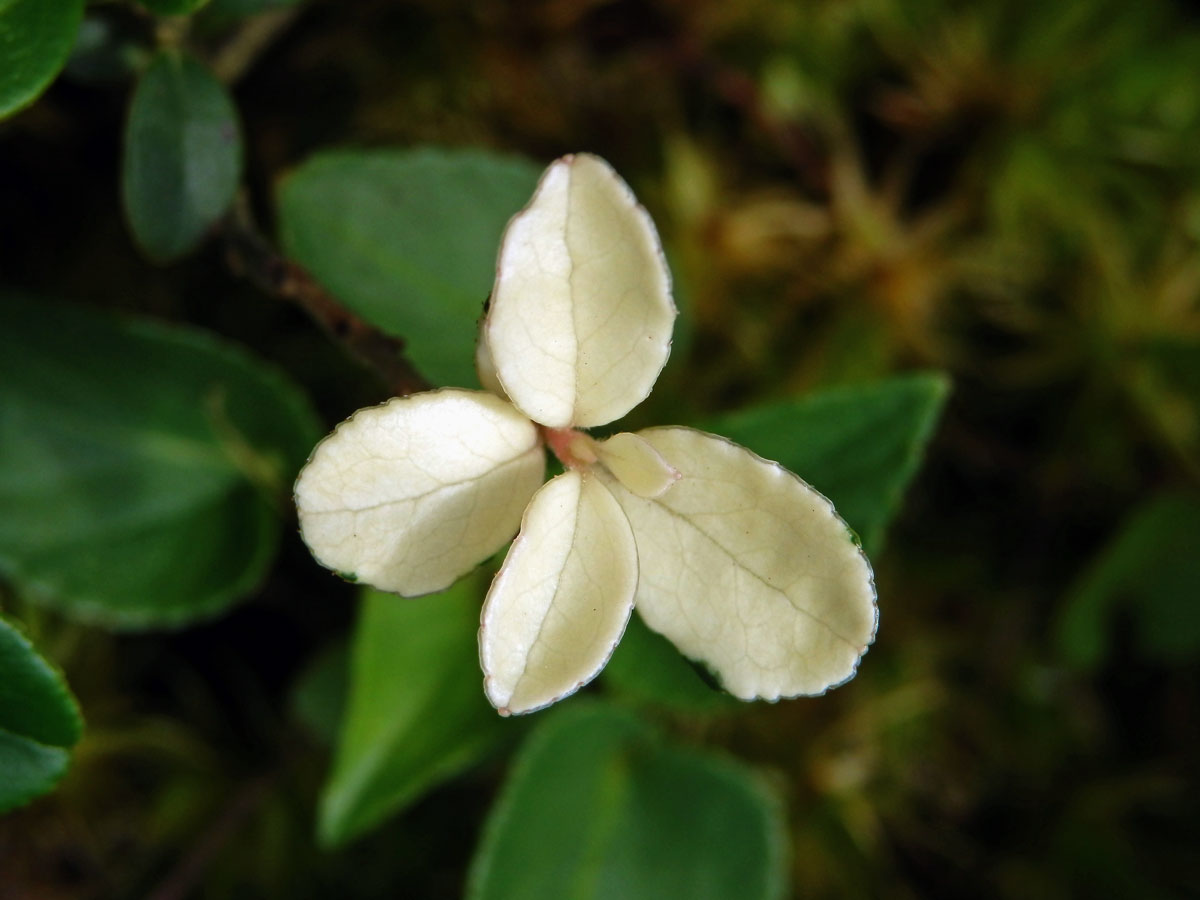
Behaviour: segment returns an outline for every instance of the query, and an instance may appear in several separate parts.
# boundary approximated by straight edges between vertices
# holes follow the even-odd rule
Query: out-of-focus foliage
[[[183,15],[193,12],[205,5],[209,0],[137,0],[140,4],[153,13],[164,16]]]
[[[205,67],[176,52],[163,51],[154,58],[139,79],[130,108],[125,136],[122,178],[124,206],[135,238],[151,258],[166,261],[192,250],[215,220],[228,209],[238,185],[242,159],[240,132],[236,111],[222,86]]]
[[[0,617],[0,774],[0,812],[5,812],[50,789],[68,768],[71,747],[79,740],[82,723],[76,703],[60,674],[43,659],[23,635],[7,621]]]
[[[610,900],[647,900],[675,894],[706,900],[739,897],[751,900],[781,898],[783,861],[780,814],[772,798],[739,767],[661,742],[641,719],[583,702],[549,712],[515,761],[510,777],[489,818],[466,895],[477,900],[533,900],[544,897],[588,896]]]
[[[262,579],[278,544],[280,510],[295,474],[319,432],[306,402],[281,375],[239,350],[193,330],[118,318],[43,300],[3,296],[0,302],[0,465],[0,568],[27,597],[61,608],[82,619],[124,629],[181,624],[213,614],[250,592]]]
[[[1134,624],[1136,647],[1147,656],[1167,662],[1186,662],[1200,653],[1200,606],[1195,589],[1200,582],[1200,501],[1190,494],[1169,494],[1151,500],[1137,510],[1108,547],[1095,560],[1066,597],[1059,634],[1065,659],[1080,666],[1095,666],[1106,653],[1108,639],[1117,616]]]
[[[84,4],[83,0],[59,0],[49,3],[38,0],[4,0],[0,5],[0,45],[5,51],[4,64],[0,71],[0,118],[10,115],[30,103],[44,90],[65,64],[80,25]]]
[[[270,11],[300,3],[303,0],[210,0],[205,10],[214,17],[229,16],[235,16],[242,17]]]
[[[602,891],[618,873],[674,872],[671,849],[638,856],[675,830],[686,853],[710,846],[703,803],[756,821],[698,864],[718,884],[751,858],[738,891],[788,859],[785,893],[801,897],[1175,897],[1199,894],[1196,758],[1200,704],[1194,523],[1200,461],[1200,21],[1194,2],[955,0],[647,0],[361,0],[213,0],[190,16],[159,16],[124,0],[88,6],[75,55],[62,70],[66,25],[32,67],[1,66],[0,137],[0,278],[30,297],[62,297],[214,330],[284,368],[331,424],[390,393],[294,310],[235,277],[303,301],[302,271],[246,256],[245,218],[257,217],[335,298],[399,335],[431,381],[468,385],[473,328],[490,284],[495,238],[547,159],[580,149],[604,155],[630,183],[662,231],[683,313],[667,371],[629,427],[664,421],[755,429],[751,447],[784,460],[836,501],[871,550],[880,598],[880,634],[854,681],[823,698],[750,706],[731,701],[637,623],[588,697],[500,732],[513,736],[438,772],[418,766],[440,725],[409,746],[372,702],[415,702],[428,682],[373,686],[431,651],[405,617],[456,618],[470,642],[469,603],[408,607],[359,593],[316,567],[285,524],[281,553],[269,551],[287,507],[271,508],[240,461],[228,473],[268,540],[236,543],[260,568],[222,618],[176,633],[112,634],[37,603],[11,564],[0,604],[63,671],[88,721],[55,792],[0,821],[0,890],[35,896],[457,896],[495,891],[567,877]],[[136,248],[119,210],[122,135],[137,76],[159,53],[186,53],[236,104],[246,157],[238,218],[206,212],[195,252],[169,266],[150,265]],[[200,428],[195,400],[175,399],[183,350],[148,365],[77,342],[41,368],[18,322],[0,355],[0,429],[35,397],[58,401],[62,379],[111,398],[34,419],[34,436],[65,422],[112,421],[149,403]],[[67,534],[70,481],[17,480],[7,464],[0,471],[38,504],[4,494],[0,518],[22,534]],[[155,582],[161,534],[123,551],[121,579]],[[433,172],[468,160],[512,170],[503,186]],[[0,37],[21,11],[73,6],[0,0]],[[174,571],[192,572],[207,545],[180,541]],[[347,843],[319,852],[315,828],[324,791],[326,838]],[[172,498],[204,483],[191,468],[172,479]],[[390,734],[379,759],[349,735]],[[573,834],[592,842],[543,855],[530,841],[557,847]],[[62,578],[81,557],[61,551],[49,573]],[[83,475],[94,454],[64,438]],[[107,501],[91,521],[140,507]],[[345,796],[344,820],[329,825],[334,791]],[[157,592],[166,606],[190,595],[178,585]],[[928,455],[903,494],[928,430]],[[37,473],[58,456],[25,453]]]

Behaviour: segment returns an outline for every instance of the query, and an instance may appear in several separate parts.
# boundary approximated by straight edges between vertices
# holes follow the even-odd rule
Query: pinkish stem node
[[[569,428],[551,428],[542,426],[541,429],[547,444],[563,466],[569,469],[586,469],[597,461],[596,442],[584,432]]]

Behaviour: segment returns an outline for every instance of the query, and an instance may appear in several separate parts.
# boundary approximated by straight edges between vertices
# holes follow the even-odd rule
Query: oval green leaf
[[[420,149],[415,151],[325,152],[307,162],[283,183],[279,196],[282,239],[287,251],[345,305],[382,330],[406,340],[412,361],[434,384],[472,386],[478,383],[473,362],[478,323],[494,279],[496,251],[507,220],[524,205],[538,180],[538,169],[525,160],[477,151]]]
[[[187,253],[197,245],[209,227],[229,208],[240,178],[242,155],[240,131],[234,104],[219,81],[201,64],[174,51],[161,51],[137,82],[126,127],[122,177],[123,200],[128,221],[139,246],[153,259],[165,262]]]
[[[350,657],[350,688],[331,775],[321,795],[318,830],[320,841],[334,847],[355,838],[420,798],[425,791],[474,764],[517,728],[499,717],[481,693],[476,635],[482,594],[478,579],[468,577],[442,593],[411,599],[373,591],[365,592]]]
[[[46,89],[66,63],[81,22],[84,5],[83,0],[0,0],[0,49],[3,55],[0,61],[0,118],[10,115],[31,103]]]
[[[29,598],[53,604],[76,617],[122,628],[176,625],[215,613],[255,588],[273,557],[292,479],[320,432],[305,400],[283,377],[243,352],[200,332],[107,315],[70,306],[0,297],[0,509],[0,568]]]
[[[700,664],[688,661],[668,639],[649,629],[636,614],[630,620],[622,639],[601,676],[605,685],[614,689],[625,699],[638,703],[667,707],[689,713],[699,714],[737,711],[746,708],[728,694],[715,687],[716,677],[711,675],[707,682],[696,669]]]
[[[779,462],[828,497],[848,524],[855,529],[869,555],[879,552],[887,526],[898,511],[905,490],[918,468],[950,387],[946,377],[935,372],[895,377],[868,384],[833,388],[801,398],[756,406],[709,421],[703,427],[733,440],[763,457]]]
[[[625,900],[677,897],[693,900],[766,900],[782,895],[784,859],[782,821],[777,803],[748,771],[730,761],[660,743],[642,720],[598,706],[578,702],[551,714],[528,740],[490,817],[470,875],[468,896],[474,900],[539,900],[543,898]]]
[[[70,760],[70,748],[79,740],[82,722],[77,705],[60,673],[40,656],[29,641],[12,625],[0,617],[0,813],[16,807],[50,790],[66,771]]]

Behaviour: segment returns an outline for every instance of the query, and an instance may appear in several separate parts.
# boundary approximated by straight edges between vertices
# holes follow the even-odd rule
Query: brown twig
[[[268,293],[298,304],[333,338],[342,344],[353,356],[376,372],[396,395],[401,396],[427,390],[432,386],[404,355],[404,341],[385,334],[348,310],[301,266],[283,256],[257,228],[244,196],[240,196],[222,226],[230,268]]]

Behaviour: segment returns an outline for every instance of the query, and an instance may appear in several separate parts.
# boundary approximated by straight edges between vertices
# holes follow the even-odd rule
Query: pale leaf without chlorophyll
[[[521,508],[520,530],[484,602],[479,641],[486,693],[502,714],[531,712],[559,700],[595,677],[607,662],[636,603],[643,619],[689,656],[708,664],[730,691],[744,700],[817,694],[850,678],[875,633],[873,573],[854,536],[826,499],[787,470],[717,436],[683,428],[651,429],[598,442],[585,429],[613,422],[643,401],[667,360],[675,311],[666,264],[652,221],[623,180],[600,158],[578,153],[558,160],[545,171],[530,203],[510,221],[501,243],[490,304],[480,330],[479,379],[490,393],[449,390],[413,395],[355,415],[318,447],[295,488],[302,533],[318,560],[385,590],[418,595],[452,582],[512,538]],[[563,463],[566,471],[540,490],[542,443]],[[503,429],[477,427],[482,409],[506,424]],[[519,478],[502,470],[519,459]]]

